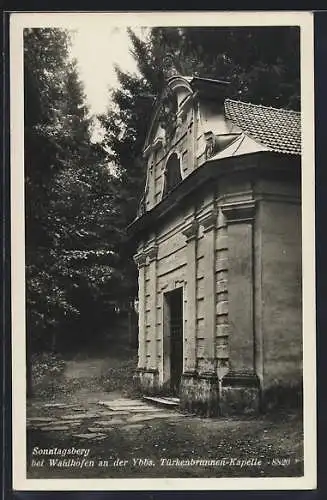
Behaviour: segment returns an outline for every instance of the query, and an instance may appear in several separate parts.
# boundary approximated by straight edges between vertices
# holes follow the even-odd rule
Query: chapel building
[[[280,387],[299,387],[302,381],[301,151],[300,112],[262,106],[229,99],[227,82],[195,77],[174,76],[168,80],[166,89],[156,101],[144,148],[144,157],[147,163],[146,184],[138,215],[129,228],[130,234],[137,240],[138,250],[135,259],[139,274],[139,354],[136,382],[144,395],[171,395],[179,399],[182,409],[212,415],[258,411],[268,392]]]

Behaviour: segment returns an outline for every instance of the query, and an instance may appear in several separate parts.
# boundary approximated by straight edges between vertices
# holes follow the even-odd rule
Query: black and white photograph
[[[314,489],[316,475],[315,394],[313,69],[312,14],[284,12],[258,13],[49,13],[11,14],[11,120],[13,443],[14,488],[27,490],[76,489],[240,489]]]

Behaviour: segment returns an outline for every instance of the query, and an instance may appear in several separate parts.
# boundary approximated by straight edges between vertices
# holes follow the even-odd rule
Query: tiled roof
[[[225,115],[247,135],[258,142],[267,146],[276,152],[297,155],[301,155],[301,113],[299,112],[253,104],[227,99],[225,101]]]

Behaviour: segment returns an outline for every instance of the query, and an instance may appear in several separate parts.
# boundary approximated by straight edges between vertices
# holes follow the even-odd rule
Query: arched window
[[[169,158],[166,164],[165,173],[165,177],[163,195],[164,196],[166,195],[182,181],[181,173],[180,168],[180,161],[178,156],[176,153],[172,153]]]

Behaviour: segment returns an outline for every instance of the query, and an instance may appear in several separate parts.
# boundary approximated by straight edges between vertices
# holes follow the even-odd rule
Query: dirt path
[[[302,424],[300,416],[294,412],[277,416],[263,416],[257,419],[206,419],[180,413],[177,409],[169,410],[157,407],[117,389],[108,391],[103,391],[103,381],[110,370],[121,369],[119,362],[114,369],[112,360],[94,359],[67,362],[65,376],[67,391],[59,392],[55,398],[40,398],[29,402],[27,411],[28,443],[27,459],[28,467],[28,477],[100,477],[234,477],[297,476],[303,473]],[[76,450],[86,450],[87,456],[81,467],[81,459]],[[71,455],[63,456],[63,450],[71,450]],[[119,459],[125,465],[117,466]]]

